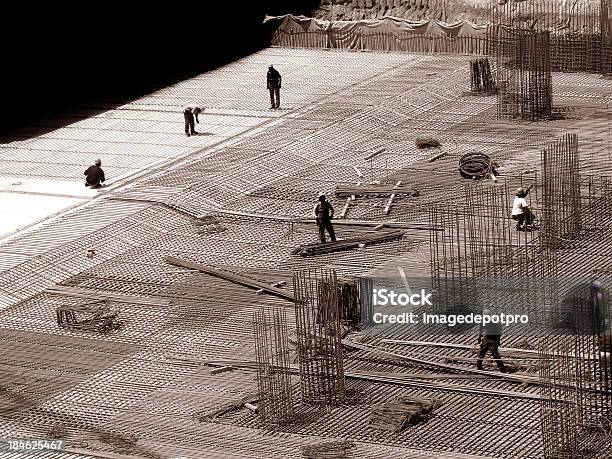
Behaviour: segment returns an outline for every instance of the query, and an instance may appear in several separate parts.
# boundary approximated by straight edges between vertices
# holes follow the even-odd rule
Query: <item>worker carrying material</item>
[[[282,78],[279,72],[270,64],[267,74],[267,87],[270,93],[270,97],[271,105],[270,109],[278,109],[280,105],[280,94],[281,84]]]
[[[512,213],[512,218],[517,221],[516,230],[521,231],[527,231],[527,227],[531,227],[536,223],[535,215],[529,207],[526,198],[533,185],[530,185],[527,189],[520,187],[517,189],[513,204]]]
[[[319,193],[319,203],[315,206],[314,213],[319,232],[319,238],[321,243],[325,243],[326,241],[325,231],[327,231],[330,237],[331,241],[336,241],[335,233],[331,221],[334,215],[334,210],[332,205],[326,201],[326,197],[324,193]]]
[[[84,173],[86,177],[86,181],[85,186],[95,188],[100,188],[105,180],[104,172],[101,167],[101,160],[96,158],[95,164],[89,167]]]
[[[198,134],[195,130],[194,118],[195,116],[195,122],[199,124],[198,116],[203,110],[198,106],[194,104],[186,105],[183,110],[185,123],[185,134],[188,136]]]
[[[502,332],[502,326],[498,323],[489,322],[485,325],[480,324],[480,331],[478,341],[480,348],[479,357],[477,361],[477,367],[479,370],[483,370],[483,360],[488,351],[493,356],[499,369],[503,373],[507,372],[505,366],[498,351],[500,344]],[[482,315],[486,316],[491,314],[489,309],[484,309]]]

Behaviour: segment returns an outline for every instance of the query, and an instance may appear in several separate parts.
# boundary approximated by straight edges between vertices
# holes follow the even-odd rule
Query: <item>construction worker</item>
[[[198,115],[203,111],[200,107],[194,104],[186,105],[183,110],[185,123],[185,134],[188,136],[197,134],[194,128],[195,127],[194,120],[195,115],[195,122],[199,124]]]
[[[334,215],[334,210],[332,205],[326,201],[326,197],[324,193],[319,193],[318,197],[319,201],[315,207],[314,211],[316,222],[318,226],[320,243],[325,243],[326,241],[325,230],[329,233],[331,241],[336,241],[335,233],[331,221]]]
[[[501,324],[489,322],[485,325],[480,324],[480,331],[478,341],[480,348],[479,357],[477,361],[477,367],[479,370],[483,370],[483,360],[488,351],[493,356],[499,369],[503,373],[507,372],[505,366],[498,351],[498,346],[499,348],[502,332]],[[485,316],[490,316],[490,309],[484,309],[482,315]]]
[[[86,177],[86,181],[85,186],[95,188],[99,188],[103,185],[100,184],[105,181],[105,177],[104,172],[101,168],[101,160],[96,158],[95,164],[89,167],[84,173]]]
[[[521,231],[527,231],[527,227],[534,224],[535,216],[529,207],[526,198],[532,186],[531,184],[527,189],[520,187],[517,189],[512,208],[512,218],[517,221],[516,230]]]
[[[267,87],[270,93],[271,106],[270,109],[278,109],[280,105],[280,94],[281,84],[282,78],[279,72],[270,64],[267,74]]]

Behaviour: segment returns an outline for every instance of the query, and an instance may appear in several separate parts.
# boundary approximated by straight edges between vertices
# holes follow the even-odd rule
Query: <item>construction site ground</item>
[[[347,378],[351,402],[328,410],[299,405],[296,422],[270,427],[240,402],[256,393],[253,312],[262,305],[286,307],[290,329],[294,328],[293,303],[221,279],[167,264],[168,255],[234,271],[271,284],[285,280],[290,291],[293,270],[325,266],[343,275],[398,276],[398,266],[411,278],[431,275],[427,208],[446,203],[464,204],[463,182],[456,169],[460,155],[474,150],[487,153],[499,163],[500,182],[514,186],[531,183],[538,168],[541,148],[568,132],[578,132],[582,172],[598,176],[611,176],[610,111],[612,80],[585,74],[553,74],[554,107],[559,119],[540,123],[497,121],[495,96],[470,96],[468,55],[429,55],[271,48],[131,102],[96,101],[16,131],[0,144],[0,195],[4,238],[0,244],[0,437],[48,437],[52,431],[63,430],[68,450],[37,455],[46,458],[112,457],[267,458],[303,457],[299,447],[330,438],[356,441],[355,458],[464,458],[489,457],[536,458],[542,455],[537,386],[461,374],[375,356],[361,350],[346,350],[345,371],[406,375],[407,385]],[[349,204],[345,219],[402,221],[418,224],[400,240],[314,257],[291,255],[296,246],[317,241],[317,226],[288,218],[311,218],[318,191],[326,192],[338,213],[347,201],[333,196],[337,184],[402,181],[418,189],[418,196],[397,197],[386,216],[387,198],[358,198]],[[394,434],[368,428],[369,406],[402,394],[437,397],[444,403],[432,418]],[[120,312],[123,327],[107,335],[63,330],[56,322],[56,307],[107,297]],[[603,238],[580,241],[561,255],[560,273],[612,272],[610,222],[605,222]],[[457,365],[473,366],[474,352],[430,346],[415,347],[381,342],[388,330],[383,328],[368,343],[405,355],[442,363],[449,357],[468,360]],[[422,335],[408,329],[394,332],[392,337],[475,345],[477,333]],[[111,184],[99,191],[85,190],[82,171],[99,156]],[[270,62],[283,74],[280,110],[270,110],[264,75]],[[205,107],[194,137],[184,136],[182,107],[192,101]],[[441,149],[416,149],[416,136],[433,136],[441,142]],[[376,230],[337,224],[338,237]],[[196,216],[213,215],[221,221],[213,225],[196,225]],[[507,336],[503,346],[524,347],[524,336]],[[210,361],[235,368],[212,376]],[[299,401],[299,380],[293,376],[294,394]],[[215,415],[221,408],[235,405],[235,409]],[[32,204],[41,210],[22,215]],[[434,162],[427,161],[443,151],[447,154]]]

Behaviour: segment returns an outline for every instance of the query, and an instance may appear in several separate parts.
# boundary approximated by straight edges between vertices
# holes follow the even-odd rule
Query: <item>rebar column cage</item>
[[[286,312],[283,308],[263,307],[254,312],[254,331],[257,367],[257,381],[259,397],[259,412],[264,421],[270,423],[284,423],[292,420],[294,415],[291,385],[291,374],[287,327]]]
[[[611,366],[612,334],[610,327],[611,317],[608,290],[603,287],[599,290],[593,289],[589,283],[585,282],[578,291],[574,305],[577,320],[576,347],[574,354],[576,358],[575,367],[577,371],[579,395],[579,414],[581,426],[588,428],[599,428],[603,425],[611,426],[612,416],[612,370]]]
[[[543,188],[543,205],[541,221],[542,230],[541,237],[543,246],[551,248],[558,248],[562,246],[563,242],[579,236],[581,228],[581,185],[577,134],[565,134],[562,139],[542,150],[541,157],[543,176],[542,180]]]
[[[579,412],[578,405],[579,400],[576,374],[574,365],[575,359],[573,355],[575,336],[545,336],[540,341],[539,349],[540,365],[539,371],[541,396],[540,403],[540,418],[544,455],[544,459],[575,459],[580,456],[578,445],[578,430],[579,426],[578,417]]]
[[[312,269],[294,273],[293,281],[296,313],[297,345],[302,401],[309,404],[336,406],[344,401],[346,394],[341,337],[341,311],[337,276],[334,270]]]
[[[612,72],[612,16],[610,13],[612,9],[612,0],[601,0],[600,13],[601,46],[601,61],[602,73],[610,75]]]
[[[520,119],[534,121],[549,119],[552,113],[552,81],[550,59],[550,32],[511,28],[504,26],[497,26],[493,29],[496,33],[498,104],[498,119]]]

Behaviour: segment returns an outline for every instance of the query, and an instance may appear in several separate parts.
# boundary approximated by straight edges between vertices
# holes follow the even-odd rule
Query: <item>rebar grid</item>
[[[338,295],[339,293],[337,276],[334,270],[311,269],[302,271],[294,274],[293,282],[296,312],[297,343],[302,400],[309,404],[334,406],[343,403],[345,396],[345,385],[341,336],[341,308]]]
[[[577,134],[565,134],[562,139],[542,150],[541,154],[543,193],[542,225],[541,242],[543,246],[551,248],[558,248],[562,246],[563,242],[578,236],[581,229],[581,199],[580,172]]]
[[[264,421],[271,423],[284,423],[290,421],[294,416],[291,386],[291,374],[286,314],[285,308],[269,307],[264,306],[253,313],[253,321],[257,366],[257,379],[259,398],[259,412]]]
[[[552,111],[552,81],[550,59],[550,31],[536,31],[524,29],[514,29],[501,26],[497,28],[497,42],[496,46],[497,56],[498,114],[498,119],[510,119],[517,118],[525,120],[536,121],[550,118]]]
[[[507,184],[496,187],[470,183],[464,187],[465,202],[475,204],[470,206],[438,206],[429,210],[429,222],[431,226],[442,227],[444,231],[430,231],[431,266],[433,283],[447,312],[458,312],[478,304],[503,308],[504,312],[530,315],[530,321],[547,320],[557,309],[556,283],[552,281],[557,275],[558,265],[557,256],[541,244],[537,232],[515,231],[515,223],[509,216],[511,197]]]

